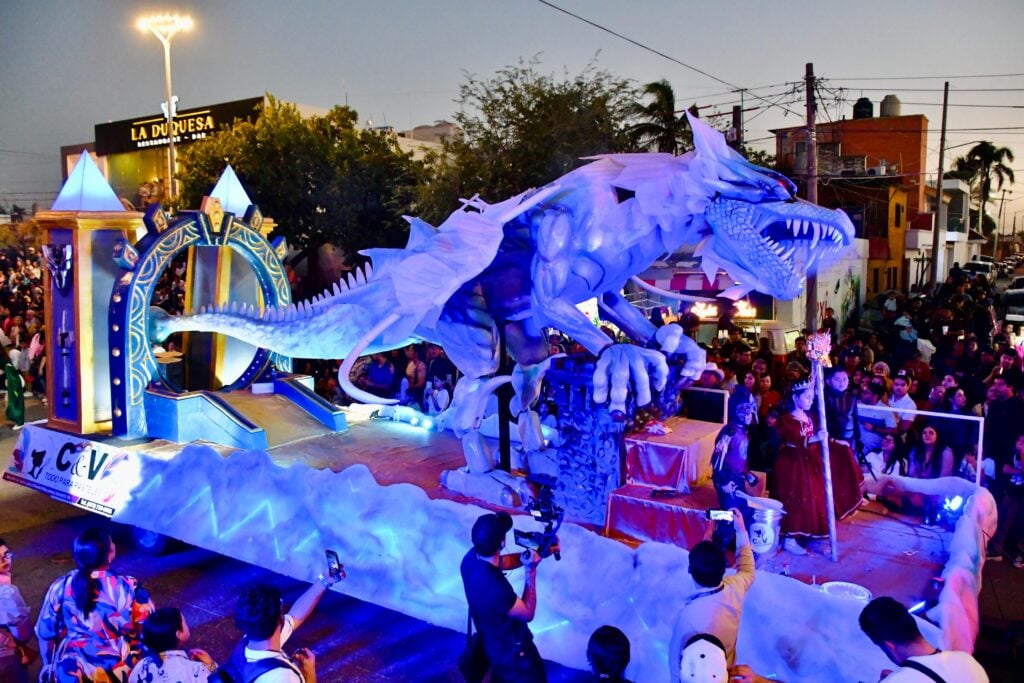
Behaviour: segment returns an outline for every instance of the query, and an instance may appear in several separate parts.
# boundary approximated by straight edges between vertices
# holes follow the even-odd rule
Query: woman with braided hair
[[[139,657],[139,643],[142,623],[154,609],[147,593],[133,577],[115,573],[109,568],[116,555],[116,548],[109,534],[99,529],[89,527],[75,539],[73,555],[77,568],[54,582],[47,591],[35,629],[39,641],[44,667],[39,680],[60,683],[124,683]]]

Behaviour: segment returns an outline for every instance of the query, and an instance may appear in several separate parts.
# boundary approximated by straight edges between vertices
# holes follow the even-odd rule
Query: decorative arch
[[[266,307],[286,305],[291,301],[290,289],[281,259],[275,248],[258,232],[264,221],[258,207],[250,204],[243,219],[223,210],[218,199],[205,197],[200,211],[183,211],[172,223],[159,204],[151,206],[143,218],[148,232],[135,246],[122,239],[115,248],[114,260],[126,271],[116,282],[111,295],[109,310],[109,350],[113,435],[126,438],[148,437],[144,398],[146,388],[155,380],[166,390],[177,391],[160,378],[149,338],[150,303],[159,276],[175,256],[191,247],[228,247],[243,257],[253,269]],[[284,372],[291,372],[291,358],[260,348],[239,378],[221,390],[228,391],[246,387],[272,366]]]

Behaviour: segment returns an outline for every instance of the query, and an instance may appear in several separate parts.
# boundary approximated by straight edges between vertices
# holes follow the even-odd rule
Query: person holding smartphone
[[[695,590],[686,599],[675,621],[670,642],[669,666],[671,683],[680,683],[680,668],[684,647],[697,634],[710,634],[723,643],[728,666],[734,666],[736,658],[736,644],[744,599],[755,578],[755,563],[742,513],[735,507],[732,511],[736,540],[736,574],[726,577],[727,559],[723,550],[711,541],[701,541],[690,550],[688,570],[695,584]]]
[[[308,648],[299,648],[290,659],[282,649],[294,631],[306,621],[329,588],[346,576],[333,551],[327,551],[328,570],[301,595],[286,613],[283,607],[283,599],[279,590],[274,585],[256,584],[244,589],[237,602],[234,618],[238,628],[244,632],[245,637],[222,668],[234,680],[245,680],[254,683],[317,683],[315,654]]]

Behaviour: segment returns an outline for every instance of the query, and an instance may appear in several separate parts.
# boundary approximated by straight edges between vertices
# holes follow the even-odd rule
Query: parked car
[[[1024,323],[1024,289],[1012,289],[1006,291],[1001,298],[1001,306],[1005,309],[1004,320],[1008,322],[1018,323]]]
[[[1004,293],[1008,293],[1012,290],[1019,290],[1024,289],[1024,276],[1015,276],[1004,290]]]
[[[996,275],[996,268],[994,264],[990,262],[973,261],[963,265],[961,269],[971,276],[983,275],[990,283],[995,281]]]

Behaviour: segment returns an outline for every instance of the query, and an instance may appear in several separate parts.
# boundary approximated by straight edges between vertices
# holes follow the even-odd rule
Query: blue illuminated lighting
[[[424,419],[422,422],[422,426],[426,429],[432,429],[434,425],[433,421],[429,419]]]
[[[571,623],[569,620],[563,620],[548,626],[534,629],[534,635],[538,635],[549,631],[567,626]]]
[[[51,207],[55,211],[109,211],[124,212],[125,208],[91,157],[87,150],[83,150],[78,161]]]
[[[908,612],[912,614],[917,614],[923,611],[927,608],[927,601],[921,601],[909,607]]]
[[[957,495],[952,498],[947,498],[944,503],[945,509],[951,512],[957,512],[962,507],[963,503],[963,498],[959,495]]]
[[[223,210],[240,217],[244,215],[249,206],[252,205],[252,201],[244,189],[230,164],[225,169],[211,192],[210,196],[220,200]]]
[[[245,526],[251,521],[257,518],[264,511],[268,526],[264,527],[257,525],[256,529],[267,530],[273,530],[277,527],[273,512],[273,507],[269,501],[264,501],[249,514],[218,536],[218,540],[223,540]],[[279,561],[283,559],[276,535],[271,535],[274,547],[275,558]]]
[[[419,424],[419,419],[415,417],[410,417],[409,420],[409,424],[414,426]]]

